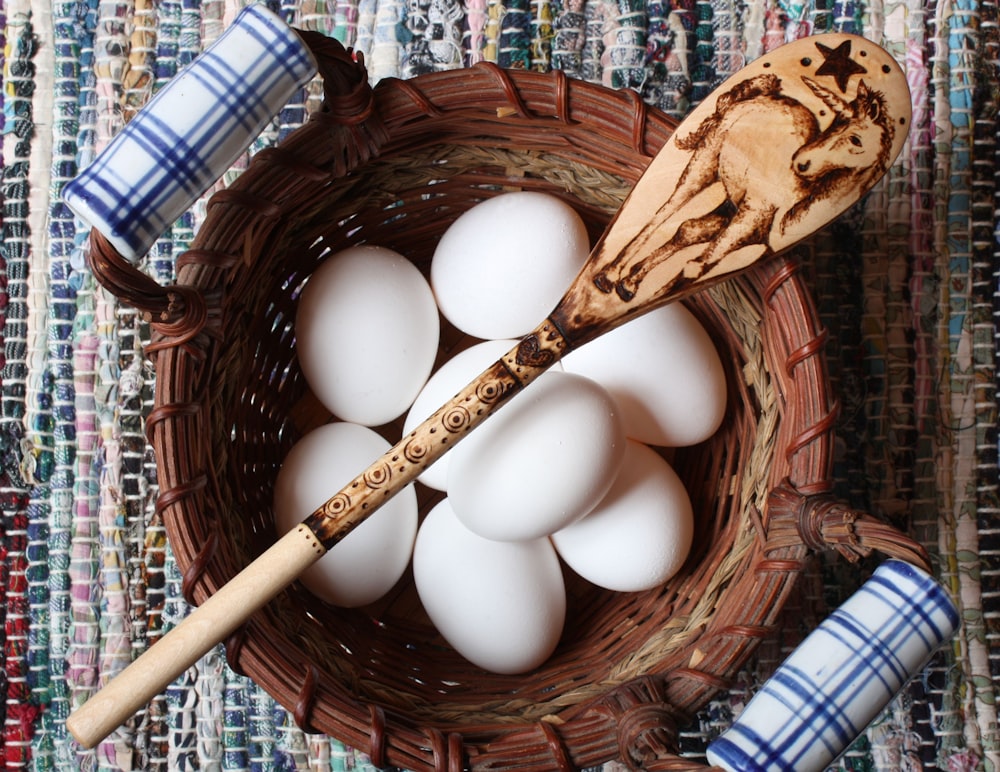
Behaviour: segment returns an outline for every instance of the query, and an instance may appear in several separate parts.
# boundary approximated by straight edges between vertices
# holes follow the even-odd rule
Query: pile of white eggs
[[[521,673],[539,666],[552,654],[562,633],[567,607],[564,569],[610,591],[634,592],[658,587],[681,568],[693,544],[693,506],[682,482],[659,450],[702,443],[718,429],[726,408],[726,383],[721,361],[707,332],[685,307],[673,303],[642,316],[566,355],[419,477],[418,482],[446,494],[419,523],[416,492],[411,485],[366,520],[302,576],[302,583],[321,599],[354,608],[377,601],[397,583],[411,563],[419,600],[439,633],[468,661],[495,673]],[[308,433],[289,451],[276,480],[274,506],[278,532],[289,531],[391,446],[375,429],[402,417],[404,436],[535,328],[552,310],[589,255],[587,230],[575,210],[556,197],[536,192],[510,192],[479,203],[457,219],[442,236],[432,259],[429,282],[402,254],[375,246],[355,246],[326,259],[307,281],[300,298],[295,327],[297,354],[305,380],[335,420]],[[443,317],[473,342],[434,370]]]

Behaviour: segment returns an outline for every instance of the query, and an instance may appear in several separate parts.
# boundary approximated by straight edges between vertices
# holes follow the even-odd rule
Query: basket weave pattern
[[[356,610],[331,609],[295,585],[260,612],[226,646],[233,669],[249,674],[295,714],[298,723],[369,752],[375,764],[417,769],[573,769],[617,758],[646,769],[701,769],[676,755],[676,729],[731,679],[770,631],[809,551],[833,546],[850,559],[877,549],[921,564],[920,548],[884,525],[827,499],[835,408],[822,355],[823,333],[794,260],[780,257],[685,301],[714,339],[726,366],[730,397],[725,424],[710,441],[672,458],[697,507],[697,531],[691,556],[681,573],[655,592],[613,594],[569,579],[568,623],[558,652],[537,673],[501,677],[475,669],[446,646],[422,613],[408,576],[378,607]],[[301,284],[327,255],[363,241],[397,249],[426,272],[436,242],[449,223],[477,202],[507,190],[540,190],[564,197],[582,215],[595,240],[675,124],[628,92],[616,92],[551,74],[501,70],[489,65],[367,86],[363,67],[326,39],[306,35],[321,61],[327,97],[323,110],[277,148],[263,151],[230,189],[215,196],[196,242],[178,263],[178,287],[161,288],[127,268],[96,234],[91,258],[96,275],[120,297],[149,312],[154,322],[158,397],[148,427],[157,453],[161,511],[192,603],[212,594],[274,539],[270,499],[277,468],[296,438],[330,418],[311,396],[296,363],[292,327]],[[458,332],[445,328],[440,357],[464,343]],[[379,340],[358,340],[357,357],[378,356]],[[424,512],[437,499],[423,491]]]

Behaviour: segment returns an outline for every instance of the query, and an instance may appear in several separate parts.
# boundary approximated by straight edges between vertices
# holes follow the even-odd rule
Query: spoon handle
[[[310,531],[302,524],[279,540],[235,577],[216,592],[69,716],[66,722],[67,730],[85,749],[94,747],[195,663],[198,659],[241,626],[251,615],[293,581],[302,571],[321,557],[325,551]]]
[[[510,398],[556,362],[561,354],[560,338],[554,336],[547,320],[415,429],[393,446],[355,479],[218,590],[72,714],[65,724],[72,735],[83,747],[92,748],[160,692],[216,644],[226,638],[378,508],[394,496]],[[547,347],[540,352],[531,341],[538,337]]]

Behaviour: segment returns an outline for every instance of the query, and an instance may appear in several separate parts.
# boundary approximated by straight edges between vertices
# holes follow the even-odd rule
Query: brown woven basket
[[[414,769],[573,769],[617,758],[646,769],[698,769],[699,764],[676,756],[675,729],[729,682],[772,627],[810,551],[832,546],[851,559],[875,549],[926,566],[921,548],[883,524],[828,499],[834,411],[822,352],[824,339],[809,294],[792,260],[779,258],[685,301],[710,332],[726,364],[731,397],[725,424],[712,439],[673,458],[699,510],[694,548],[683,572],[655,591],[632,594],[606,592],[571,579],[567,627],[557,653],[535,673],[500,677],[472,667],[443,643],[421,610],[408,575],[378,607],[355,610],[332,609],[295,585],[270,604],[226,644],[230,664],[262,684],[307,730],[324,732],[370,754],[374,763]],[[284,455],[300,435],[329,418],[310,396],[296,362],[292,328],[298,290],[326,255],[362,241],[396,248],[426,271],[437,239],[452,220],[479,200],[513,189],[542,190],[561,196],[578,210],[596,238],[675,124],[634,96],[561,77],[485,66],[368,86],[365,69],[331,40],[303,32],[320,60],[327,95],[323,108],[275,149],[263,150],[231,188],[214,196],[196,242],[178,261],[178,286],[163,289],[125,263],[95,232],[90,261],[99,280],[123,300],[149,313],[155,327],[156,406],[147,423],[158,461],[159,506],[192,603],[206,599],[273,540],[271,486]],[[446,329],[441,357],[463,341]],[[359,354],[377,356],[378,341],[358,341]],[[423,512],[436,500],[424,489]]]

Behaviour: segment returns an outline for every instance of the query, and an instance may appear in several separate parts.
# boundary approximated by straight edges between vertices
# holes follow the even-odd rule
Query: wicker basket
[[[927,566],[921,548],[883,524],[828,499],[834,413],[822,351],[824,337],[795,262],[780,257],[685,301],[713,337],[726,364],[731,397],[726,422],[712,440],[677,454],[674,460],[699,509],[694,549],[682,573],[657,590],[634,594],[610,593],[570,580],[568,622],[559,650],[542,668],[526,676],[495,676],[471,666],[446,646],[423,615],[408,575],[378,607],[350,611],[328,607],[296,585],[281,595],[226,643],[233,669],[251,675],[309,730],[325,732],[370,754],[375,764],[415,769],[573,769],[617,758],[646,769],[697,769],[699,764],[676,756],[676,728],[728,683],[771,629],[810,551],[832,546],[851,559],[875,549]],[[157,456],[161,513],[193,604],[208,597],[273,540],[271,487],[283,456],[302,433],[329,419],[309,393],[296,363],[291,328],[300,285],[328,253],[364,241],[398,249],[426,270],[437,239],[454,218],[478,201],[510,188],[549,191],[571,202],[597,237],[674,124],[628,92],[617,92],[563,77],[484,66],[368,85],[364,67],[326,37],[303,33],[320,60],[326,91],[325,107],[275,149],[263,150],[231,188],[214,196],[196,243],[178,262],[178,286],[163,289],[128,265],[95,232],[90,261],[99,280],[122,299],[148,313],[155,327],[156,405],[147,425]],[[462,342],[455,331],[445,330],[441,356]],[[359,350],[377,354],[378,341],[358,341]],[[436,500],[424,489],[423,512]]]

